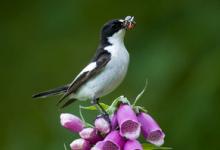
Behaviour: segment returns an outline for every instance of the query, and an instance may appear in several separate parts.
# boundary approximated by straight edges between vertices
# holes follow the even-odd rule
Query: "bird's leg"
[[[98,103],[98,99],[93,99],[91,102],[91,104],[95,106],[97,110],[99,110],[100,113],[103,114],[103,111],[101,107],[100,109],[100,105]]]
[[[100,104],[99,102],[99,98],[92,100],[92,104],[96,106],[97,110],[99,110],[101,114],[102,117],[111,124],[111,122],[109,116],[109,115],[105,110]]]
[[[94,107],[98,108],[96,109],[99,110],[101,114],[108,114],[105,110],[100,104],[99,102],[99,98],[92,100],[92,104],[96,106]]]

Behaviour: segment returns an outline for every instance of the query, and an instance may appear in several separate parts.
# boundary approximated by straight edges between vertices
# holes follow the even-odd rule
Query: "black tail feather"
[[[58,105],[64,101],[67,96],[66,92],[60,99],[57,104]]]
[[[66,107],[72,103],[76,101],[76,99],[70,99],[68,100],[63,104],[59,107],[62,109]]]
[[[53,89],[43,92],[33,95],[32,98],[44,98],[49,96],[61,94],[61,93],[65,93],[67,91],[68,87],[69,86],[64,86],[60,87]]]

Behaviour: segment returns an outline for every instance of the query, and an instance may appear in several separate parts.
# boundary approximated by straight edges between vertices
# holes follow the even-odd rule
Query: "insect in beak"
[[[123,24],[124,26],[127,30],[130,30],[134,28],[136,23],[134,20],[134,16],[127,16],[124,20]]]

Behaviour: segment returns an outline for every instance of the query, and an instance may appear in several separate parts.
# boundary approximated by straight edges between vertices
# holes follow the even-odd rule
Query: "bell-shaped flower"
[[[104,142],[102,146],[102,150],[122,150],[126,140],[120,135],[118,131],[113,131],[109,133],[106,137],[103,142]]]
[[[157,146],[161,146],[164,142],[164,139],[165,135],[162,130],[156,122],[149,114],[141,112],[142,113],[139,113],[137,117],[138,117],[138,121],[141,123],[141,127],[142,133],[146,140],[151,143]]]
[[[97,142],[102,140],[103,138],[102,139],[101,135],[99,135],[98,131],[94,128],[84,128],[81,132],[80,130],[79,136],[80,134],[80,137],[84,139],[89,141],[90,143],[95,144]]]
[[[140,145],[139,141],[135,140],[129,140],[125,143],[124,148],[124,150],[143,150],[143,148],[141,144]]]
[[[73,132],[80,132],[84,127],[84,125],[80,118],[77,117],[77,116],[67,113],[62,113],[60,116],[60,120],[61,124],[63,127],[68,129]]]
[[[111,129],[111,125],[110,124],[106,119],[102,117],[98,117],[98,119],[97,117],[94,124],[96,129],[100,132],[102,133],[100,134],[105,134],[109,133]]]
[[[132,110],[131,106],[130,106],[126,104],[121,104],[117,112],[117,118],[120,130],[120,134],[128,139],[133,140],[133,139],[137,139],[139,137],[141,129],[140,124],[137,119],[135,112]]]
[[[75,140],[70,144],[71,150],[90,150],[91,147],[89,142],[87,140],[83,139],[77,139]]]
[[[93,146],[91,150],[103,150],[103,147],[104,141],[100,141],[98,142]]]

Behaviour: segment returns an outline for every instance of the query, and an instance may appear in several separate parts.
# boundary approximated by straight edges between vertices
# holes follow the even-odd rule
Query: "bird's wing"
[[[102,71],[102,70],[107,64],[110,61],[111,55],[109,52],[105,51],[103,51],[96,57],[95,61],[92,62],[83,69],[80,73],[69,86],[69,87],[66,92],[63,96],[58,103],[58,104],[62,102],[63,98],[64,99],[72,93],[75,93],[82,85],[88,81],[93,77]]]

